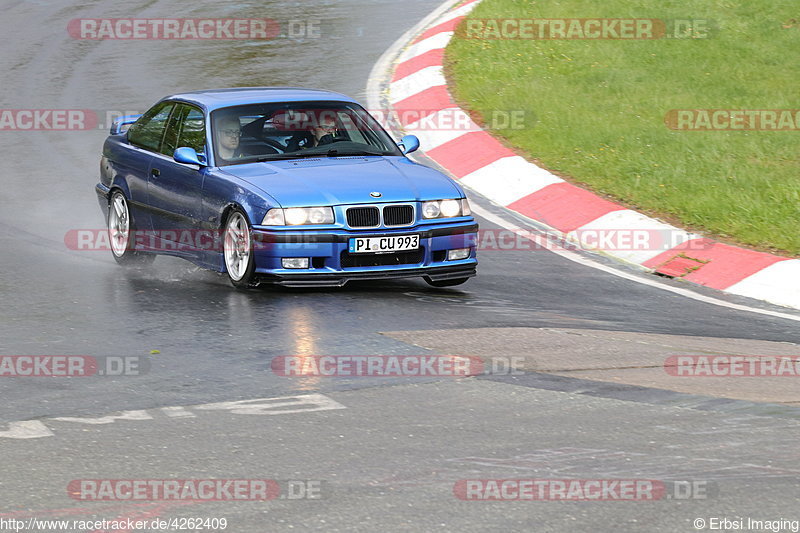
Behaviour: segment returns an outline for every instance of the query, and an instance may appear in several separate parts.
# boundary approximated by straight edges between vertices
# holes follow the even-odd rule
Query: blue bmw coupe
[[[104,145],[100,180],[95,189],[107,221],[111,250],[117,262],[124,265],[148,264],[158,253],[178,256],[228,276],[235,287],[246,288],[269,282],[289,286],[341,286],[352,280],[387,279],[421,277],[433,287],[460,285],[476,274],[477,225],[464,192],[456,182],[440,172],[414,162],[405,156],[420,147],[417,137],[407,135],[397,145],[375,119],[355,101],[343,95],[327,91],[292,88],[240,88],[186,93],[165,97],[144,114],[117,119]]]

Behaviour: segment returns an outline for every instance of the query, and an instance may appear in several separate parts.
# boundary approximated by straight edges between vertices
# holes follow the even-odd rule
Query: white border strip
[[[424,68],[401,79],[392,83],[389,88],[390,94],[390,100],[393,104],[406,99],[432,87],[439,86],[446,87],[447,83],[443,73],[443,66],[432,66]]]

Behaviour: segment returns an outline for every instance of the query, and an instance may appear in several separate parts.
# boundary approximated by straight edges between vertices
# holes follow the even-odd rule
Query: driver
[[[329,144],[333,141],[337,133],[337,126],[334,117],[322,117],[318,125],[313,128],[314,146]]]
[[[291,152],[333,143],[336,138],[338,129],[335,116],[329,113],[322,113],[319,118],[316,124],[310,126],[308,130],[292,137],[287,144],[287,152]]]

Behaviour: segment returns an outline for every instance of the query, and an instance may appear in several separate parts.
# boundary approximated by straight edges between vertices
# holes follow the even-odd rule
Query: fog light
[[[282,267],[285,269],[309,269],[309,258],[282,258]]]
[[[448,261],[461,260],[468,258],[470,255],[470,248],[464,248],[462,249],[454,249],[448,251],[447,259]]]

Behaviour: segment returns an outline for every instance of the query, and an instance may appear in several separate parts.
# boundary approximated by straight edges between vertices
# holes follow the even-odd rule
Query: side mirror
[[[120,117],[113,121],[110,131],[110,135],[119,135],[127,132],[128,128],[139,119],[143,115],[128,115]]]
[[[173,155],[173,159],[178,163],[195,165],[201,166],[205,165],[201,162],[197,152],[193,148],[185,147],[180,148],[176,149]]]
[[[401,140],[399,144],[401,148],[404,155],[409,154],[418,150],[420,146],[420,142],[418,138],[414,135],[405,135]]]

